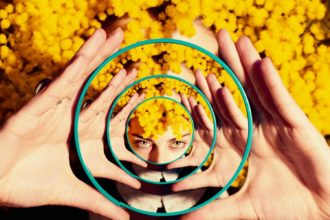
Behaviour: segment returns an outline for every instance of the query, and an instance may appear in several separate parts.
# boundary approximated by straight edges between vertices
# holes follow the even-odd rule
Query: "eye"
[[[135,143],[137,147],[144,148],[150,148],[151,146],[151,142],[150,142],[146,140],[135,140],[135,142],[133,143]]]
[[[171,143],[170,146],[172,149],[179,149],[183,148],[186,144],[185,142],[179,141],[175,141]]]

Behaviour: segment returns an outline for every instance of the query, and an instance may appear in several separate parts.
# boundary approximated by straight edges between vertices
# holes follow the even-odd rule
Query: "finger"
[[[98,177],[105,178],[117,181],[130,186],[137,189],[140,189],[141,185],[141,183],[137,180],[130,176],[120,168],[108,161],[103,161],[102,159],[102,162],[95,162],[97,163],[93,165],[95,166],[88,166],[91,167],[91,172],[92,172],[94,176]]]
[[[242,84],[244,87],[246,83],[246,78],[244,72],[244,68],[240,60],[239,53],[238,55],[237,49],[229,34],[225,29],[221,29],[217,34],[217,40],[219,47],[219,54],[220,56],[233,71],[236,75]]]
[[[68,186],[67,192],[63,193],[63,198],[61,198],[58,205],[64,205],[71,206],[79,208],[90,211],[96,214],[107,217],[111,219],[129,219],[129,216],[127,212],[115,205],[94,189],[86,184],[77,179],[78,180],[73,180],[69,188]]]
[[[206,187],[219,187],[221,186],[219,182],[218,183],[218,178],[213,174],[207,170],[203,172],[197,173],[185,179],[174,184],[173,183],[172,190],[175,192],[186,190],[190,190],[195,189]]]
[[[181,101],[184,106],[185,106],[189,113],[192,113],[192,111],[190,107],[190,105],[186,96],[184,95],[186,94],[181,94]]]
[[[195,122],[196,120],[197,128],[204,128],[204,126],[199,117],[198,118],[197,109],[197,103],[194,98],[190,96],[188,99],[189,104],[191,109],[192,109],[192,113],[193,117]]]
[[[219,199],[198,210],[185,215],[180,218],[182,220],[198,220],[202,219],[204,220],[227,219],[256,219],[256,216],[253,215],[254,212],[253,208],[249,202],[235,195],[233,195],[228,197]]]
[[[195,73],[196,81],[197,85],[202,91],[210,102],[213,104],[215,113],[218,118],[220,117],[220,113],[217,107],[214,103],[213,97],[206,79],[200,70],[197,70]]]
[[[123,82],[121,84],[117,90],[116,95],[116,96],[130,84],[136,79],[137,75],[137,71],[134,67],[132,70],[128,72],[127,76]]]
[[[219,46],[219,54],[221,58],[223,58],[226,63],[232,70],[238,78],[242,84],[248,96],[251,101],[251,106],[253,114],[257,116],[258,114],[259,116],[258,111],[260,112],[260,108],[258,107],[260,103],[257,97],[253,87],[250,80],[249,79],[246,75],[246,72],[242,63],[240,56],[238,52],[238,43],[235,44],[232,40],[229,34],[226,30],[222,29],[217,34],[217,39]]]
[[[285,87],[280,77],[272,63],[269,58],[264,58],[261,63],[261,73],[266,85],[266,88],[269,93],[274,104],[278,112],[283,119],[292,126],[297,126],[303,123],[307,119],[304,113],[299,107],[288,91]]]
[[[240,43],[240,47],[245,49],[243,49],[239,50],[243,61],[245,64],[248,73],[259,101],[262,106],[263,109],[267,111],[263,113],[274,118],[278,119],[278,115],[275,107],[273,101],[272,103],[271,97],[267,88],[261,74],[260,63],[261,65],[261,58],[259,54],[253,45],[251,41],[247,38],[242,38],[241,42]]]
[[[124,36],[124,34],[121,28],[118,28],[114,31],[113,31],[105,41],[102,46],[96,54],[90,64],[87,70],[88,75],[89,74],[93,71],[107,58],[117,50],[118,50],[123,40]],[[84,53],[85,50],[89,50],[89,48],[86,48],[88,49],[82,47],[78,52],[79,53]]]
[[[222,99],[224,102],[224,106],[229,114],[229,116],[231,120],[235,125],[238,128],[242,130],[248,129],[247,128],[247,120],[237,105],[233,97],[227,87],[223,87],[221,90],[221,93]]]
[[[194,159],[192,155],[189,155],[189,156],[181,158],[167,165],[167,169],[183,168],[184,167],[194,166],[198,167],[199,166]]]
[[[203,105],[198,104],[197,107],[197,114],[201,122],[206,129],[210,131],[213,131],[213,126],[212,126],[213,124],[207,115],[203,107],[201,106]]]
[[[123,80],[125,79],[126,75],[126,71],[125,69],[121,69],[113,78],[109,83],[107,86],[101,93],[93,102],[91,105],[86,108],[81,112],[81,119],[83,122],[89,119],[102,112],[105,116],[107,112],[107,111],[111,105],[115,97],[115,92]]]
[[[256,116],[260,119],[262,119],[263,115],[267,112],[261,102],[258,95],[259,94],[263,92],[263,90],[258,91],[258,86],[261,85],[259,81],[259,78],[256,77],[258,73],[259,69],[261,58],[259,54],[254,47],[248,37],[244,36],[240,37],[237,43],[237,50],[239,54],[241,61],[246,72],[246,88],[248,95],[250,98],[257,112]]]
[[[81,75],[85,70],[89,62],[88,57],[82,55],[75,57],[75,59],[66,68],[60,77],[57,77],[47,88],[39,92],[29,103],[28,101],[27,105],[23,107],[32,115],[38,116],[42,114],[46,111],[51,107],[55,105],[61,104],[62,100],[65,99],[71,100],[72,98],[73,89],[76,89],[77,85],[74,84],[74,75],[81,79]]]
[[[135,93],[130,99],[126,105],[123,108],[111,121],[112,125],[114,125],[119,122],[124,121],[126,122],[131,111],[140,103],[144,100],[145,96],[145,94],[138,95],[138,93]]]
[[[146,162],[140,159],[135,155],[129,151],[125,150],[124,154],[120,154],[120,158],[118,159],[125,161],[133,163],[142,167],[146,167],[145,168],[149,165]]]
[[[95,55],[99,49],[103,44],[105,40],[105,33],[103,29],[97,29],[93,34],[84,44],[79,50],[76,55],[72,58],[70,62],[62,73],[43,91],[36,95],[26,107],[31,114],[37,115],[41,114],[51,107],[57,104],[63,99],[67,99],[72,100],[79,90],[82,84],[87,78],[86,71],[88,67]]]
[[[222,88],[215,75],[213,74],[209,74],[206,79],[207,79],[208,84],[212,95],[214,99],[214,104],[220,114],[219,117],[221,119],[221,123],[225,125],[231,124],[229,115],[227,114],[226,109],[222,106],[224,105],[222,101],[221,92],[221,88]]]
[[[197,85],[201,90],[210,102],[212,103],[212,96],[210,91],[206,80],[204,76],[201,71],[201,70],[198,69],[195,73],[196,83]]]

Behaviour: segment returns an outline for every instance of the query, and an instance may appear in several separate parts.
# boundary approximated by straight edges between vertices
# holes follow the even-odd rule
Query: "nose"
[[[157,163],[163,163],[170,162],[171,158],[169,157],[171,156],[164,146],[154,146],[152,149],[152,150],[149,155],[149,161]]]

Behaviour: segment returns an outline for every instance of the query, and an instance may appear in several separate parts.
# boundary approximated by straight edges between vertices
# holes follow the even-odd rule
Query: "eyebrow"
[[[152,141],[153,140],[149,138],[145,138],[138,134],[133,133],[131,134],[135,137],[137,137],[144,140]]]
[[[177,139],[178,138],[173,138],[169,140],[167,141],[169,142],[176,141]],[[187,134],[182,135],[182,138],[188,136],[192,134],[189,133],[185,133]]]
[[[140,138],[144,140],[153,141],[152,139],[148,138],[143,138],[141,135],[134,133],[131,134],[135,137],[136,137]],[[185,133],[187,134],[182,135],[182,138],[188,136],[192,134],[189,133]],[[177,140],[176,138],[173,138],[169,140],[167,141],[170,142]]]

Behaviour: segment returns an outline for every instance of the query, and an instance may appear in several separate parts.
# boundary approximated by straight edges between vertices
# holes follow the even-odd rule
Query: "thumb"
[[[208,205],[198,210],[188,214],[184,215],[179,219],[184,220],[197,220],[201,219],[205,220],[224,219],[251,219],[253,212],[248,211],[250,208],[248,201],[242,200],[238,197],[235,195],[226,198],[218,199],[214,201]]]
[[[126,211],[112,203],[101,194],[93,188],[89,186],[83,182],[77,179],[73,184],[69,184],[72,186],[65,190],[68,191],[63,193],[63,197],[60,200],[58,205],[65,205],[75,207],[93,212],[94,213],[112,219],[129,219],[129,215]]]

